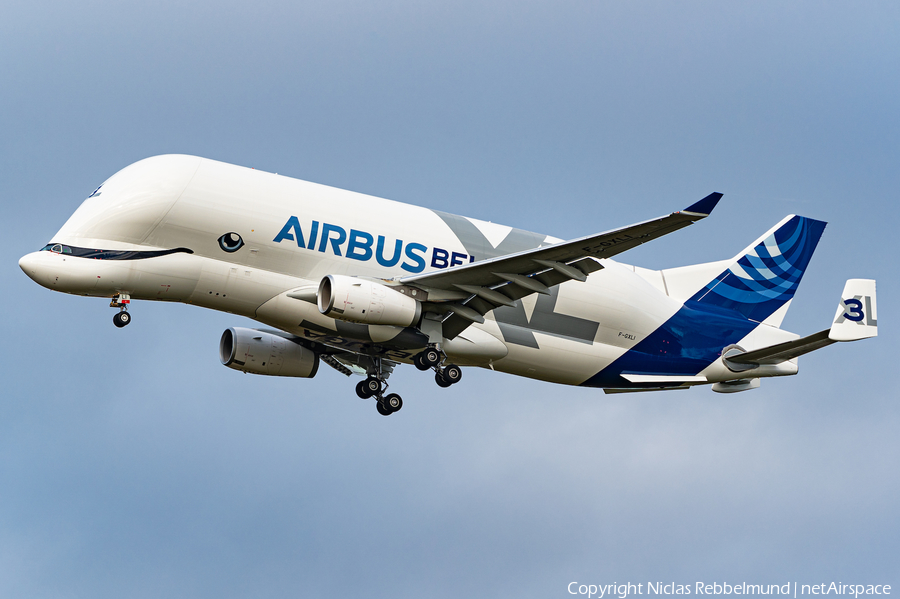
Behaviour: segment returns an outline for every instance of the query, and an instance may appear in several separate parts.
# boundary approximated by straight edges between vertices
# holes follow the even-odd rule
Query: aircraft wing
[[[603,267],[596,259],[609,258],[627,250],[682,228],[708,216],[721,198],[722,193],[712,193],[684,210],[662,217],[606,232],[434,272],[401,278],[398,283],[423,288],[429,292],[429,297],[460,298],[456,301],[435,302],[432,307],[444,313],[443,335],[450,340],[474,322],[483,322],[483,315],[499,306],[512,305],[514,301],[533,293],[549,294],[549,288],[569,280],[585,281],[587,275]],[[438,290],[449,293],[432,293]]]

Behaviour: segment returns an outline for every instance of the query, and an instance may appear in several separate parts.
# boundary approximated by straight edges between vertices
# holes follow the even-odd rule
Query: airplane
[[[614,261],[613,256],[707,218],[723,195],[714,192],[677,213],[569,241],[489,222],[410,205],[193,156],[165,155],[140,160],[115,174],[96,189],[41,250],[22,256],[18,265],[35,282],[55,291],[110,299],[117,328],[131,323],[131,300],[180,302],[245,316],[265,326],[260,328],[230,327],[219,339],[220,362],[231,369],[261,375],[312,378],[322,362],[347,376],[362,375],[354,390],[361,399],[375,398],[378,413],[392,415],[404,405],[400,394],[387,392],[390,373],[402,363],[433,373],[438,387],[459,384],[463,367],[477,367],[561,384],[603,388],[606,393],[674,390],[709,384],[715,392],[731,393],[757,388],[762,378],[797,374],[797,357],[828,345],[877,336],[875,280],[847,280],[831,327],[803,338],[779,328],[827,223],[789,214],[734,258],[665,270],[651,270]]]

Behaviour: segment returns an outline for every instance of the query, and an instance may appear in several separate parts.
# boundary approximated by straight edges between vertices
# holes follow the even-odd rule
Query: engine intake
[[[363,279],[341,275],[327,275],[320,283],[317,295],[317,304],[320,312],[329,317],[352,322],[377,325],[410,326],[417,322],[421,314],[421,304],[416,300],[384,285]]]
[[[265,331],[236,327],[225,329],[220,340],[219,353],[222,364],[233,369],[254,374],[308,378],[314,377],[318,369],[319,359],[316,353],[291,339]]]

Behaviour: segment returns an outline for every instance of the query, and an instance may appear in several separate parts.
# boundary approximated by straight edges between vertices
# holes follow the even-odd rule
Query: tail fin
[[[811,257],[827,223],[800,216],[792,215],[787,217],[736,257],[726,269],[696,293],[689,300],[712,307],[734,310],[751,320],[761,322],[765,320],[793,297]]]

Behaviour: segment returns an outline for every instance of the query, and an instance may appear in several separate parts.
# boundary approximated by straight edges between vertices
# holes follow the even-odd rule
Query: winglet
[[[709,216],[715,207],[724,194],[715,192],[703,198],[682,211],[685,212]]]

